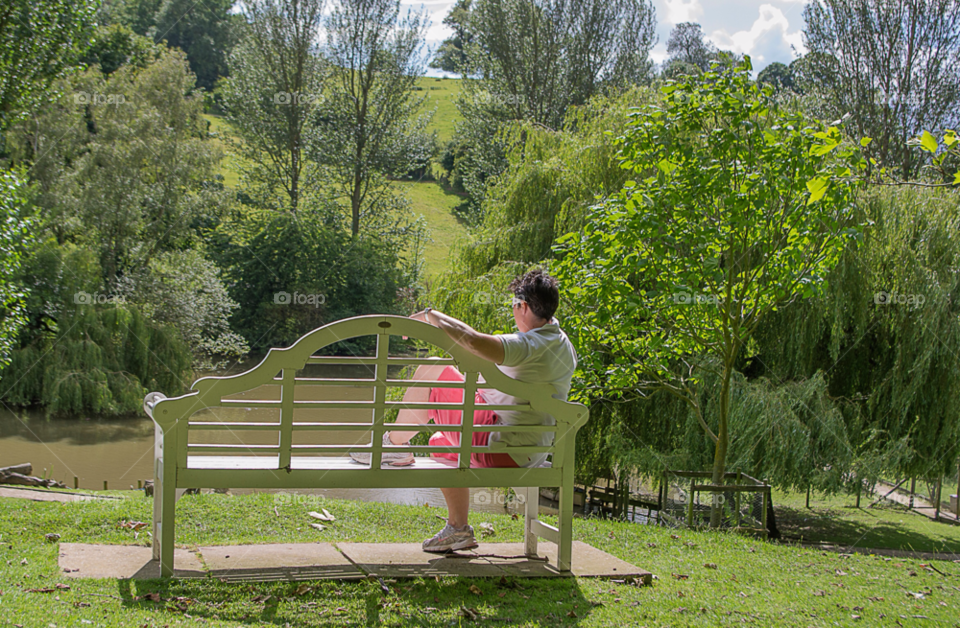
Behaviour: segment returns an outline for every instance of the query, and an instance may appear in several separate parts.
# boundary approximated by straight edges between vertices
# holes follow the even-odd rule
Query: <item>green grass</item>
[[[960,602],[957,587],[960,565],[944,562],[924,563],[916,560],[842,554],[803,547],[769,543],[728,533],[680,531],[592,519],[575,519],[575,538],[651,571],[658,577],[650,587],[593,579],[425,579],[392,581],[386,595],[376,581],[306,583],[313,588],[297,596],[298,583],[225,583],[214,579],[166,581],[69,580],[57,571],[57,544],[44,541],[44,534],[56,531],[64,542],[144,544],[130,531],[116,527],[122,520],[150,521],[151,501],[137,495],[124,500],[57,504],[0,498],[0,571],[2,575],[0,622],[25,626],[73,625],[124,626],[377,626],[519,625],[524,626],[699,626],[750,625],[761,626],[958,625]],[[320,533],[308,527],[307,510],[316,506],[284,503],[267,494],[229,496],[206,494],[184,498],[178,506],[178,543],[185,545],[314,541],[417,542],[436,531],[438,508],[328,500],[323,504],[338,517],[337,523]],[[497,541],[520,541],[521,523],[505,515],[476,514],[472,522],[493,522]],[[31,593],[26,590],[53,587],[60,582],[71,587],[49,593]],[[470,621],[461,616],[461,607],[475,608],[481,619]],[[148,593],[159,593],[160,601],[146,599]]]
[[[416,94],[427,96],[423,106],[425,111],[431,110],[436,106],[437,110],[427,128],[428,132],[436,130],[440,142],[444,143],[452,138],[455,124],[461,117],[455,105],[455,99],[460,90],[461,80],[452,78],[443,79],[428,77],[423,77],[417,84],[423,89]]]
[[[936,522],[903,506],[886,503],[868,507],[877,497],[864,494],[861,498],[861,508],[855,508],[855,496],[843,495],[834,496],[812,495],[810,509],[805,508],[805,494],[776,492],[772,495],[781,534],[808,543],[829,543],[847,547],[875,548],[922,552],[960,553],[960,526]]]
[[[428,227],[430,240],[426,244],[424,253],[425,259],[424,274],[429,279],[449,268],[449,254],[452,246],[458,237],[466,233],[466,228],[458,219],[452,210],[464,200],[460,195],[446,191],[437,181],[407,182],[396,182],[397,187],[403,191],[411,201],[414,214],[423,214]]]

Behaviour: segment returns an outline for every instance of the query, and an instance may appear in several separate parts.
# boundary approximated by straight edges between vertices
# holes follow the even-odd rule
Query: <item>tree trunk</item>
[[[733,369],[732,362],[728,360],[723,369],[719,409],[719,419],[712,478],[712,483],[718,486],[724,484],[725,465],[728,446],[728,431],[729,395]],[[710,526],[716,528],[722,524],[723,505],[716,494],[712,494]]]

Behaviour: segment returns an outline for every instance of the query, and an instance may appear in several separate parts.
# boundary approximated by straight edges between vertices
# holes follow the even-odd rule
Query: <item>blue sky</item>
[[[660,62],[666,58],[666,42],[674,24],[687,21],[699,22],[708,38],[720,48],[751,55],[755,72],[775,61],[790,63],[795,57],[794,48],[801,53],[805,51],[802,44],[803,8],[808,0],[654,0],[657,16],[659,41],[651,53],[654,60]],[[455,2],[449,1],[432,2],[404,2],[402,6],[418,9],[422,6],[430,13],[432,24],[427,35],[427,45],[434,49],[451,33],[441,22]],[[442,72],[429,70],[427,75],[442,76]]]

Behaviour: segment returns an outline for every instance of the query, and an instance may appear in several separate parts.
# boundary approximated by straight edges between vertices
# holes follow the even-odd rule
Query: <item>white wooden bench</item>
[[[271,349],[259,365],[239,375],[198,379],[187,394],[170,399],[159,393],[148,393],[143,406],[156,425],[154,474],[153,553],[163,578],[174,574],[175,502],[184,489],[215,488],[293,489],[370,488],[513,487],[525,498],[525,552],[536,556],[538,537],[556,543],[559,571],[571,570],[575,432],[589,419],[586,406],[553,398],[555,391],[551,384],[527,384],[505,376],[496,366],[458,347],[441,329],[405,317],[377,315],[345,319],[314,330],[286,349]],[[382,435],[395,427],[383,420],[388,409],[450,408],[462,410],[465,417],[472,417],[476,388],[494,388],[526,401],[530,405],[480,406],[491,411],[530,408],[554,416],[556,426],[473,426],[470,420],[460,426],[403,424],[403,431],[461,431],[460,447],[408,446],[396,451],[458,453],[459,463],[433,457],[418,457],[411,467],[381,467]],[[554,431],[555,439],[552,447],[472,447],[473,431]],[[550,453],[548,465],[535,468],[468,468],[472,453]],[[406,403],[392,399],[387,389],[413,386],[464,388],[463,403]],[[465,376],[466,382],[395,380],[398,367],[424,365],[455,365]],[[448,357],[408,357],[388,354],[391,335],[419,339],[440,348]],[[360,357],[325,355],[337,342],[366,336],[375,337],[375,355]],[[539,520],[539,487],[559,487],[559,524],[556,528]],[[342,369],[368,369],[363,377],[309,377],[310,365],[338,365]],[[349,452],[370,452],[372,465],[360,465],[350,459]],[[340,445],[307,441],[338,436]]]

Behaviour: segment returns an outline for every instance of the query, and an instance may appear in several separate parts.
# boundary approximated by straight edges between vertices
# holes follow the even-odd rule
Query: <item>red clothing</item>
[[[511,456],[505,453],[472,453],[470,467],[475,468],[487,468],[496,467],[517,468],[518,466]],[[453,403],[462,404],[464,390],[456,388],[430,388],[429,402]],[[428,415],[436,424],[447,425],[461,425],[461,411],[442,409],[428,409]],[[429,442],[430,446],[460,446],[460,433],[439,431],[432,435]],[[497,415],[491,410],[474,410],[474,425],[494,425],[498,423]],[[447,366],[439,377],[439,381],[465,381],[464,377],[454,366]],[[472,446],[487,446],[491,432],[473,432],[472,437]],[[435,452],[432,456],[458,461],[458,454]],[[486,404],[485,400],[478,389],[475,396],[475,405]]]

